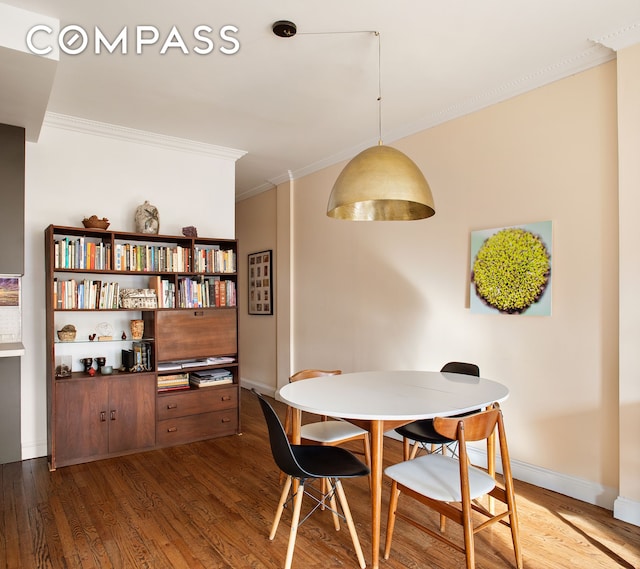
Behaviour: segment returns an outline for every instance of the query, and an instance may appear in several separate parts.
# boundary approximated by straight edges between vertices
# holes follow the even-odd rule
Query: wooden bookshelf
[[[237,240],[134,233],[50,225],[45,231],[48,440],[48,456],[51,469],[72,464],[240,432],[237,290]],[[225,369],[225,373],[210,373],[211,377],[225,376],[219,386],[211,382],[169,389],[163,378],[177,374],[176,365],[181,373]],[[114,372],[102,375],[95,364],[88,372],[81,360],[102,357]],[[129,321],[142,319],[145,329],[142,339],[132,339]],[[62,342],[56,333],[66,325],[76,328],[76,338]]]

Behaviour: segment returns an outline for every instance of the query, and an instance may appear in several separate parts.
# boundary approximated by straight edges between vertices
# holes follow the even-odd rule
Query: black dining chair
[[[364,569],[366,565],[355,527],[340,479],[367,476],[370,468],[350,452],[340,447],[313,445],[291,445],[281,422],[275,411],[268,401],[254,389],[251,390],[259,400],[267,424],[272,454],[277,465],[287,476],[280,498],[270,534],[269,539],[274,539],[283,511],[288,504],[293,503],[291,526],[284,568],[290,569],[292,561],[298,527],[318,508],[324,507],[332,513],[335,529],[339,530],[339,518],[343,518],[348,526],[360,567]],[[305,494],[311,497],[315,503],[313,509],[300,521],[302,499]],[[326,494],[314,492],[310,484],[316,479],[328,481]],[[336,504],[336,494],[343,513],[339,513]],[[293,485],[293,494],[289,495]]]
[[[456,445],[456,441],[445,437],[435,431],[433,424],[433,419],[423,419],[415,421],[403,426],[396,428],[394,431],[403,437],[403,460],[407,460],[415,458],[417,452],[421,447],[428,452],[432,452],[437,449],[443,452],[446,447]],[[455,373],[469,375],[479,377],[480,373],[479,368],[476,364],[463,362],[448,362],[439,370],[444,373]],[[410,451],[411,441],[413,441],[413,447]],[[466,414],[472,413],[478,410],[474,410]]]

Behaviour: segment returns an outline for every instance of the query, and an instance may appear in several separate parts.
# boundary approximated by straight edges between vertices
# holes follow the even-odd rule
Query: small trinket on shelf
[[[98,341],[111,341],[113,338],[113,327],[107,322],[102,322],[97,325],[98,335]]]
[[[124,331],[123,330],[121,337],[122,340],[126,340],[127,338],[126,332]]]
[[[95,333],[88,335],[88,339],[91,341],[95,341],[94,340],[96,336],[96,333]]]

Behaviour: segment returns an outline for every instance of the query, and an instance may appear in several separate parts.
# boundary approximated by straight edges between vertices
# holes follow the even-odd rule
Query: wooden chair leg
[[[496,431],[494,431],[487,440],[487,468],[488,474],[492,476],[495,480],[496,476]],[[493,497],[489,495],[488,500],[488,509],[491,514],[495,514],[495,501]]]
[[[367,433],[363,438],[363,442],[365,462],[371,470],[371,453],[369,436]],[[371,472],[368,477],[369,481],[370,491],[372,488],[372,483]]]
[[[403,459],[404,461],[409,460],[410,452],[410,439],[403,437]]]
[[[464,544],[466,563],[466,569],[475,569],[474,531],[471,516],[471,507],[465,508],[463,504],[463,522]]]
[[[395,524],[396,512],[400,492],[397,487],[397,483],[394,479],[392,482],[388,514],[387,526],[385,542],[384,559],[389,559],[393,533]]]
[[[295,496],[294,503],[290,534],[284,569],[290,569],[292,562],[300,516],[303,494],[304,496],[304,483],[301,483]]]
[[[276,513],[269,538],[270,540],[274,539],[279,523],[283,512],[285,503],[286,503],[291,486],[292,482],[292,477],[287,475],[286,481],[281,494]]]
[[[340,524],[339,517],[337,513],[337,508],[335,496],[335,493],[332,492],[329,500],[331,511],[332,509],[332,515],[334,523],[334,527],[336,531],[340,531]],[[331,480],[323,479],[322,482],[324,488],[331,484]],[[324,491],[323,494],[324,497]]]
[[[366,565],[356,530],[345,494],[340,480],[336,480],[336,489],[343,511],[345,518],[353,543],[359,563],[361,569],[365,569]]]

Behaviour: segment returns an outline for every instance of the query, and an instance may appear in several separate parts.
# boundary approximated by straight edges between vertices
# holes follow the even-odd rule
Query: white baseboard
[[[249,390],[253,388],[261,394],[274,398],[275,398],[276,389],[271,385],[269,385],[258,382],[247,380],[243,378],[241,381],[241,387]]]
[[[23,443],[21,446],[21,460],[27,460],[47,456],[47,441],[37,441],[30,443]]]
[[[640,527],[640,502],[631,500],[622,496],[618,496],[614,503],[613,512],[614,518]]]

